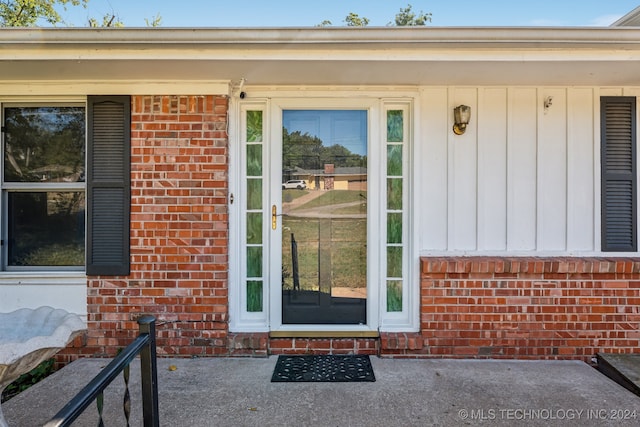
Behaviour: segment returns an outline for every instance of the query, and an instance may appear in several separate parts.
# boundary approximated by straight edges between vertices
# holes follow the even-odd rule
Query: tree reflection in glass
[[[84,182],[85,150],[85,111],[83,107],[64,106],[66,107],[5,107],[4,182]]]

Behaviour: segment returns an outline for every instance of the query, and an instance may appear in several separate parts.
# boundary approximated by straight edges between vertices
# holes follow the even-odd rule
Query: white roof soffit
[[[294,28],[92,29],[84,28],[0,29],[0,79],[6,81],[158,80],[185,81],[237,81],[244,77],[252,85],[629,85],[640,85],[640,28],[603,27],[595,28],[496,28],[408,27],[356,28]]]

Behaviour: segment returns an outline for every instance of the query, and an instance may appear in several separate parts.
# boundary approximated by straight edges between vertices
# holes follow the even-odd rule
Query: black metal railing
[[[155,317],[146,315],[138,319],[140,333],[138,337],[115,358],[51,419],[43,427],[61,427],[70,426],[95,399],[97,403],[99,418],[98,426],[104,426],[102,415],[104,396],[104,391],[115,378],[123,371],[125,386],[125,392],[123,408],[128,427],[131,405],[128,385],[129,381],[130,362],[140,353],[140,359],[142,394],[143,423],[144,427],[159,427],[159,421],[157,375],[155,333]]]

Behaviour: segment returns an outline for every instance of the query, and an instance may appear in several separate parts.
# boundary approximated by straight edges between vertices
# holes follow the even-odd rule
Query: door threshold
[[[379,338],[379,331],[271,331],[268,335],[272,338]]]

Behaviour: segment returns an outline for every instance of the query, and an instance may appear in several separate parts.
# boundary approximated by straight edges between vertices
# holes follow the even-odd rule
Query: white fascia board
[[[100,29],[92,28],[5,28],[0,31],[0,42],[4,44],[12,43],[40,45],[45,44],[106,46],[104,45],[157,45],[161,46],[180,45],[229,45],[233,48],[239,45],[298,44],[315,44],[392,43],[439,43],[444,45],[473,43],[498,46],[507,43],[570,43],[607,44],[613,42],[628,43],[637,42],[639,33],[637,29],[602,27],[371,27],[359,28],[349,27],[301,28],[287,27],[283,28],[160,28],[153,29],[137,28]]]
[[[210,61],[267,61],[271,62],[286,61],[306,62],[317,61],[351,62],[356,61],[416,61],[433,62],[454,61],[458,62],[493,61],[560,61],[564,62],[583,61],[640,60],[640,49],[626,49],[607,46],[592,47],[587,49],[575,48],[559,48],[558,46],[522,49],[509,47],[495,48],[464,47],[453,49],[443,49],[426,46],[418,48],[409,48],[402,46],[370,50],[359,47],[352,50],[339,50],[324,47],[311,50],[297,51],[282,47],[253,50],[225,50],[213,49],[207,51],[163,48],[158,50],[140,52],[128,49],[111,49],[107,51],[91,49],[79,49],[71,53],[65,49],[41,47],[37,49],[17,49],[11,52],[4,50],[2,60],[21,61],[74,61],[79,62],[101,60],[140,61],[191,61],[195,64]]]
[[[205,28],[183,29],[111,29],[73,28],[3,29],[0,33],[0,48],[3,58],[8,58],[7,53],[18,50],[29,51],[55,50],[66,58],[75,58],[79,52],[94,52],[106,58],[115,53],[134,50],[141,58],[154,58],[162,51],[185,55],[202,54],[208,51],[227,50],[248,55],[252,52],[265,49],[269,51],[288,49],[297,54],[311,50],[353,50],[374,51],[386,47],[416,49],[432,48],[437,49],[465,48],[480,49],[503,49],[511,47],[515,49],[583,48],[640,49],[640,29],[613,27],[432,27],[384,27],[348,28],[239,28],[219,29]]]

